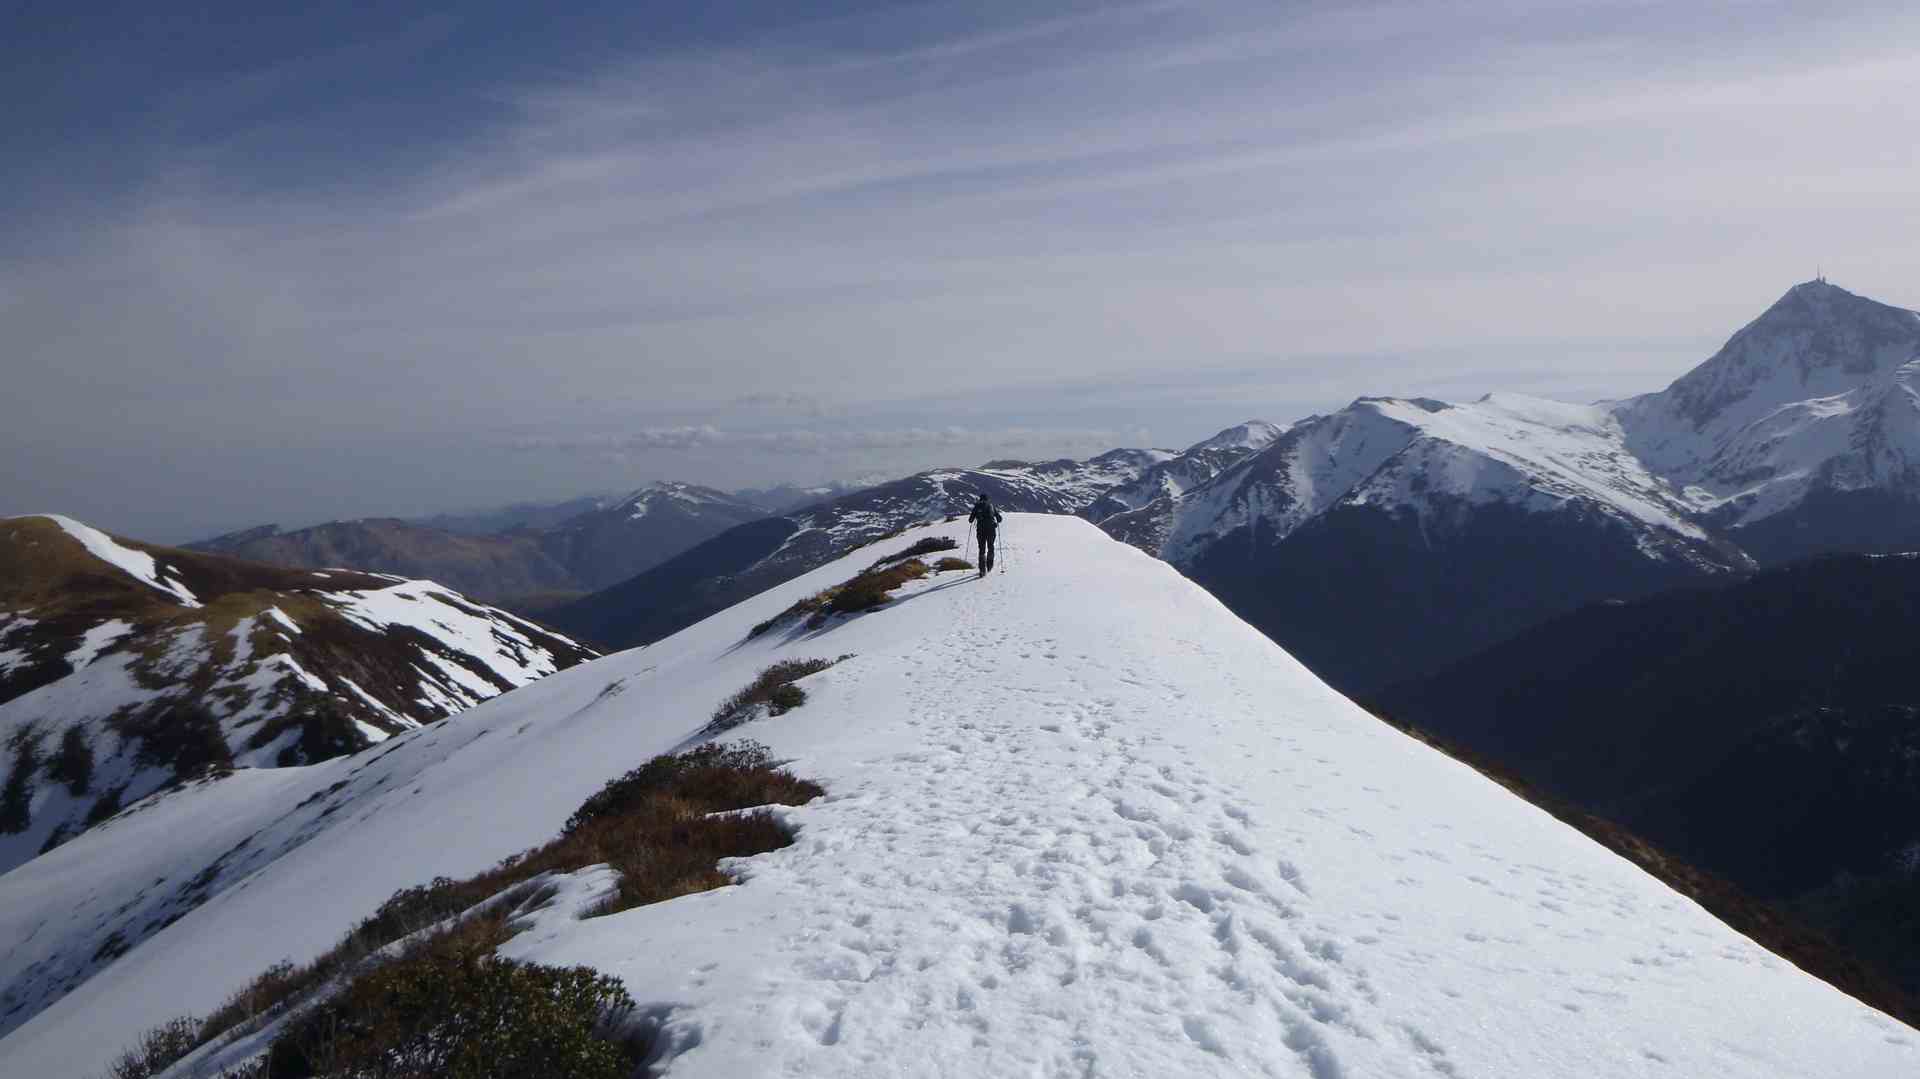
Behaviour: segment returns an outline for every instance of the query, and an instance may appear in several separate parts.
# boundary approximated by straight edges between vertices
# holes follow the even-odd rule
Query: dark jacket
[[[976,503],[968,519],[974,523],[980,532],[991,534],[996,532],[1002,516],[998,510],[989,503],[983,501]]]

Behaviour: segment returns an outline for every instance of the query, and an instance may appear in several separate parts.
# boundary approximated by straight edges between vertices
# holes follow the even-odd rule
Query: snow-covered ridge
[[[1621,425],[1608,409],[1503,393],[1460,404],[1425,399],[1363,398],[1336,414],[1305,419],[1279,435],[1272,444],[1177,498],[1163,539],[1149,550],[1184,565],[1226,535],[1242,532],[1276,542],[1335,506],[1366,506],[1442,522],[1470,507],[1498,502],[1545,513],[1575,504],[1629,523],[1649,536],[1643,550],[1652,557],[1692,556],[1691,546],[1709,540],[1708,533],[1691,518],[1691,506],[1630,452]]]
[[[1531,496],[1556,501],[1583,499],[1642,523],[1701,540],[1706,533],[1686,517],[1688,507],[1626,448],[1624,431],[1607,409],[1499,392],[1467,405],[1439,405],[1433,402],[1374,399],[1361,402],[1386,418],[1400,422],[1437,445],[1439,459],[1422,468],[1398,470],[1352,493],[1357,502],[1383,498],[1424,509],[1424,496],[1445,495],[1476,502]],[[1426,482],[1416,491],[1412,479],[1417,476]]]
[[[986,493],[1001,509],[1078,515],[1097,522],[1185,493],[1264,444],[1280,427],[1257,420],[1231,427],[1181,452],[1161,449],[1117,449],[1083,460],[1064,459],[1044,462],[994,461],[975,468],[934,469],[790,514],[799,527],[779,548],[761,561],[763,566],[817,561],[824,552],[838,551],[912,524],[966,510],[979,494]]]
[[[642,519],[665,502],[677,504],[684,509],[696,512],[702,506],[722,506],[738,509],[747,508],[746,504],[733,496],[718,490],[676,481],[658,481],[633,493],[619,504],[619,508],[632,520]]]
[[[1359,711],[1176,572],[1064,515],[1011,518],[1009,572],[910,584],[890,606],[801,637],[745,638],[749,626],[869,564],[876,551],[858,551],[652,646],[573,668],[354,758],[227,779],[159,801],[0,879],[0,938],[61,942],[160,873],[210,872],[212,897],[0,1042],[0,1072],[88,1074],[140,1030],[183,1011],[202,1011],[273,960],[312,955],[394,890],[442,874],[462,877],[547,838],[602,781],[688,738],[723,698],[774,660],[848,651],[855,656],[808,680],[804,708],[741,728],[828,788],[828,797],[786,813],[798,843],[733,865],[741,885],[584,922],[558,912],[504,950],[540,962],[589,964],[620,977],[643,1004],[667,1006],[666,1073],[674,1076],[1031,1074],[1568,1077],[1841,1075],[1890,1078],[1920,1073],[1920,1036],[1799,972],[1547,814]],[[930,533],[959,537],[959,523],[899,535],[900,547]],[[23,959],[0,954],[0,978]]]

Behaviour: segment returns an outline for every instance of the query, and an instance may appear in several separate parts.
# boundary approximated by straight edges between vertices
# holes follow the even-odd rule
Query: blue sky
[[[0,356],[13,392],[0,399],[0,512],[64,511],[137,536],[174,540],[249,523],[433,511],[681,478],[729,486],[899,473],[939,463],[1090,453],[1114,444],[1182,445],[1251,415],[1284,421],[1371,393],[1472,397],[1496,388],[1583,400],[1658,389],[1818,266],[1844,288],[1920,307],[1920,151],[1911,134],[1920,14],[1905,4],[1559,2],[738,5],[477,4],[391,13],[402,5],[320,5],[14,4],[0,38],[0,155]]]

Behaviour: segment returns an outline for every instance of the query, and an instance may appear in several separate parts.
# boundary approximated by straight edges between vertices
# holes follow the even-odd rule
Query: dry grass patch
[[[947,557],[939,560],[933,567],[935,572],[963,571],[970,571],[976,568],[974,564],[957,557]]]
[[[903,554],[900,561],[882,560],[873,567],[838,585],[801,599],[781,613],[754,626],[748,633],[749,640],[780,625],[805,617],[808,628],[820,628],[830,616],[870,610],[886,603],[891,592],[909,581],[925,577],[931,571],[925,562]]]
[[[945,537],[933,536],[924,538],[904,549],[879,559],[869,567],[869,571],[877,569],[905,559],[957,549],[959,545],[955,540]]]
[[[702,730],[702,734],[716,734],[736,727],[756,717],[763,706],[769,716],[779,716],[805,703],[806,692],[793,683],[800,679],[823,670],[852,657],[849,653],[833,660],[813,659],[783,660],[762,670],[752,683],[730,697],[717,708],[708,724]]]
[[[599,916],[732,883],[716,866],[720,860],[788,847],[792,838],[769,811],[731,812],[776,804],[799,805],[823,793],[823,789],[772,764],[766,746],[741,742],[709,744],[681,754],[662,755],[607,783],[574,812],[559,838],[464,880],[442,878],[397,892],[325,954],[304,965],[285,962],[270,967],[203,1020],[185,1016],[159,1028],[125,1055],[108,1079],[143,1079],[204,1044],[253,1032],[346,977],[354,978],[343,994],[378,974],[373,985],[404,984],[380,973],[397,965],[376,955],[396,941],[434,930],[407,950],[407,958],[427,955],[433,962],[417,973],[426,978],[477,977],[488,992],[539,984],[560,995],[585,992],[577,976],[524,975],[493,968],[492,951],[513,935],[517,913],[545,900],[541,878],[605,863],[619,873],[618,891],[591,915]],[[277,1077],[335,1075],[590,1075],[590,1071],[379,1071],[353,1064],[347,1071],[298,1070],[374,1059],[355,1055],[322,1057],[315,1036],[305,1016],[281,1038],[296,1037],[297,1055],[281,1059],[278,1038],[264,1074]],[[362,995],[349,1017],[329,1002],[309,1013],[335,1016],[337,1029],[354,1031],[352,1045],[399,1045],[381,1040],[385,1022]],[[446,1067],[448,1045],[408,1042],[437,1067]],[[159,1057],[147,1043],[166,1046],[172,1058],[147,1072],[136,1070]],[[444,992],[458,996],[461,983],[448,982]],[[465,1027],[436,1027],[452,1037]]]
[[[842,585],[828,601],[816,619],[835,613],[855,613],[879,607],[888,601],[889,593],[910,581],[925,577],[929,571],[928,565],[916,558],[910,558],[879,569],[870,569]]]

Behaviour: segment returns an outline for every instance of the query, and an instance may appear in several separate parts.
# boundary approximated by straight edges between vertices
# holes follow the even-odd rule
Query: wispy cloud
[[[881,429],[794,429],[775,431],[726,430],[709,425],[637,429],[621,433],[522,435],[509,440],[508,445],[516,451],[543,453],[643,454],[649,451],[732,450],[761,454],[841,454],[870,451],[978,449],[985,448],[1005,451],[1036,448],[1113,448],[1122,434],[1114,429],[1069,429],[1024,427],[980,429],[958,426]],[[953,463],[973,463],[964,458]]]
[[[9,222],[19,248],[0,263],[9,366],[0,437],[44,454],[225,455],[244,471],[250,446],[353,447],[406,434],[447,451],[417,484],[359,474],[333,480],[472,502],[489,483],[601,484],[597,453],[718,482],[826,455],[859,470],[1021,440],[1036,456],[1080,447],[1099,430],[1177,442],[1250,416],[1337,406],[1359,394],[1471,385],[1624,393],[1658,386],[1819,263],[1839,282],[1897,303],[1919,304],[1913,142],[1902,135],[1920,78],[1910,41],[1920,13],[1891,3],[1841,21],[1766,2],[1741,8],[1604,3],[1148,4],[1048,15],[936,7],[789,25],[778,32],[612,59],[577,71],[465,85],[461,123],[416,143],[310,147],[310,175],[280,155],[299,124],[227,125],[203,141],[194,119],[274,107],[284,89],[362,44],[226,85],[183,89],[152,142],[163,167],[150,183]],[[462,451],[516,440],[545,451],[553,476]],[[219,484],[162,494],[128,484],[122,499],[212,499]],[[938,402],[966,399],[964,438]],[[388,51],[446,31],[430,22]]]

